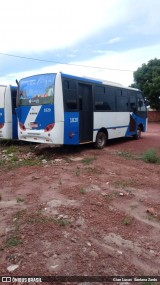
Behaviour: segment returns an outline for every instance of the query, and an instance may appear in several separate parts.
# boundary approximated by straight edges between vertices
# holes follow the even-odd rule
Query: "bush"
[[[145,162],[152,163],[158,163],[160,162],[160,158],[157,154],[155,149],[150,149],[143,154],[143,159]]]

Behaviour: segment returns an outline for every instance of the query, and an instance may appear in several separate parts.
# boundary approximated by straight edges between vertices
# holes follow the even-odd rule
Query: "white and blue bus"
[[[17,118],[15,110],[16,106],[17,87],[16,87],[9,85],[0,85],[0,139],[16,139],[18,138],[17,123]]]
[[[42,143],[48,143],[61,145],[65,144],[71,145],[75,145],[87,143],[95,143],[96,148],[103,148],[107,140],[115,138],[132,136],[139,139],[141,132],[145,132],[147,127],[147,111],[144,99],[141,91],[137,89],[123,87],[122,85],[89,78],[81,77],[65,74],[60,72],[55,74],[42,74],[36,75],[22,79],[18,82],[17,104],[18,128],[18,135],[20,140]]]

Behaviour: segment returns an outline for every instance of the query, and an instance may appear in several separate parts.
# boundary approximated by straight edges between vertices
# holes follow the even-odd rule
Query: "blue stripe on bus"
[[[36,121],[37,124],[38,122],[38,128],[36,128],[37,130],[41,129],[45,129],[46,126],[55,122],[54,113],[54,105],[52,104],[48,104],[46,105],[42,105],[42,106],[39,112],[35,121]]]
[[[123,128],[127,128],[128,126],[129,125],[126,125],[122,126],[118,126],[110,127],[106,127],[106,130],[113,129]],[[94,129],[94,131],[98,131],[102,128],[97,128],[99,129]]]
[[[77,76],[70,75],[68,74],[63,73],[61,74],[62,78],[64,78],[73,79],[89,83],[93,83],[102,84],[103,82],[102,81],[90,78],[81,77]]]
[[[137,131],[139,125],[143,125],[143,130],[145,133],[146,129],[146,118],[142,118],[137,116],[134,114],[132,114],[132,118],[134,119],[136,123],[136,127],[135,131],[130,131],[130,123],[129,125],[126,132],[126,136],[125,134],[126,137],[134,135],[138,132]]]
[[[4,122],[4,108],[0,108],[0,123],[3,124]]]
[[[31,108],[31,106],[21,106],[17,108],[16,109],[16,113],[19,120],[23,125],[25,123],[26,119]]]
[[[77,112],[65,112],[64,115],[64,144],[79,144],[79,113]]]
[[[33,128],[37,130],[44,129],[49,124],[51,124],[55,122],[54,113],[54,105],[52,104],[48,104],[46,105],[42,105],[38,113],[36,118],[35,119],[35,123],[39,124],[37,125],[39,126],[35,128]],[[17,116],[19,120],[22,124],[26,124],[25,123],[28,115],[31,110],[32,106],[20,106],[20,107],[16,109]],[[29,127],[28,125],[27,127]]]

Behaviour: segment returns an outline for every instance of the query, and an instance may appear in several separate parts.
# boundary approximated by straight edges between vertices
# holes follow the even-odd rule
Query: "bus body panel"
[[[4,114],[5,116],[4,112],[4,108],[0,108],[0,124],[4,124],[5,120]]]
[[[5,95],[5,122],[8,123],[12,123],[12,106],[11,95],[12,97],[11,90],[11,86],[7,86],[6,88]]]
[[[64,122],[64,109],[63,98],[62,81],[61,75],[62,74],[58,73],[55,80],[55,92],[54,101],[54,105],[58,107],[56,108],[55,109],[55,123],[60,122]]]
[[[5,95],[6,86],[2,86],[4,85],[0,86],[0,109],[4,109]]]
[[[79,144],[79,113],[77,112],[65,112],[64,115],[64,144],[70,144],[74,145]]]
[[[117,138],[125,136],[129,123],[129,113],[127,112],[118,112],[119,116],[118,117],[116,112],[94,112],[94,135],[93,140],[95,143],[97,133],[100,129],[105,128],[108,132],[108,139]]]
[[[104,128],[107,130],[108,134],[108,139],[112,139],[115,138],[132,136],[136,134],[137,132],[138,126],[141,125],[143,126],[143,131],[145,132],[147,128],[147,121],[145,118],[139,117],[133,113],[125,112],[118,112],[118,116],[116,112],[107,112],[109,113],[103,112],[95,112],[94,115],[94,123],[95,121],[94,129],[94,133],[93,140],[95,143],[97,133],[100,129]],[[130,121],[131,123],[130,116],[134,120],[135,124],[134,130],[132,129],[131,128]],[[102,122],[106,122],[102,124]]]
[[[11,86],[0,86],[0,124],[4,124],[2,128],[0,128],[0,138],[9,139],[16,139],[18,138],[17,125],[17,119],[15,111],[16,103],[16,97],[17,87]]]
[[[64,112],[63,103],[62,88],[61,77],[59,73],[55,78],[54,97],[54,104],[34,105],[36,106],[30,105],[24,105],[17,108],[17,115],[20,123],[22,123],[27,130],[22,130],[18,126],[18,136],[20,140],[23,140],[42,143],[64,144]],[[54,124],[53,130],[47,131],[45,130],[46,126]],[[55,109],[55,104],[60,107]]]
[[[40,130],[45,129],[48,124],[52,124],[55,120],[54,119],[54,106],[50,104],[46,104],[48,105],[32,106],[23,106],[19,107],[17,111],[17,115],[20,121],[25,127],[28,130]]]
[[[64,142],[63,138],[64,136],[64,122],[60,122],[55,124],[53,129],[50,131],[46,132],[43,130],[39,130],[39,132],[36,130],[27,130],[21,131],[19,127],[18,129],[18,136],[20,140],[33,142],[42,143],[48,143],[62,145]]]
[[[95,142],[97,134],[101,129],[108,133],[108,139],[130,136],[135,136],[140,125],[142,127],[142,131],[146,131],[147,127],[147,114],[143,96],[140,90],[127,87],[126,88],[121,85],[104,82],[97,80],[73,76],[61,73],[56,74],[53,74],[54,78],[54,102],[48,105],[44,102],[35,106],[30,102],[25,105],[18,107],[18,113],[19,123],[24,124],[25,129],[18,128],[19,139],[24,140],[42,143],[63,144],[68,144],[73,145],[90,142]],[[51,130],[47,131],[45,129],[48,124],[54,124],[54,126]],[[32,75],[30,78],[27,78],[28,82],[33,79]],[[34,91],[30,93],[34,95]]]
[[[44,143],[63,144],[64,128],[64,122],[59,122],[53,123],[55,122],[54,115],[54,106],[52,105],[42,105],[40,106],[22,106],[17,109],[17,115],[26,128],[27,129],[22,131],[19,127],[18,130],[18,136],[20,140],[22,140],[34,142]],[[54,123],[54,128],[50,131],[45,131],[45,127],[50,124],[51,124]]]
[[[0,86],[0,138],[3,138],[6,134],[5,127],[4,122],[5,124],[5,112],[4,108],[5,104],[5,94],[6,86]]]

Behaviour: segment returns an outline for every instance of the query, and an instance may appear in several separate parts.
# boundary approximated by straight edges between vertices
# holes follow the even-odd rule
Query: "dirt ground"
[[[147,163],[142,160],[142,153],[153,147],[160,156],[160,123],[148,125],[148,132],[143,134],[140,140],[129,139],[111,140],[103,150],[96,150],[90,145],[75,147],[39,147],[35,151],[35,144],[16,144],[12,145],[5,143],[0,143],[0,276],[63,276],[67,275],[74,276],[143,276],[147,275],[160,276],[160,164]],[[88,282],[78,284],[93,284]],[[22,284],[17,282],[13,284]]]

